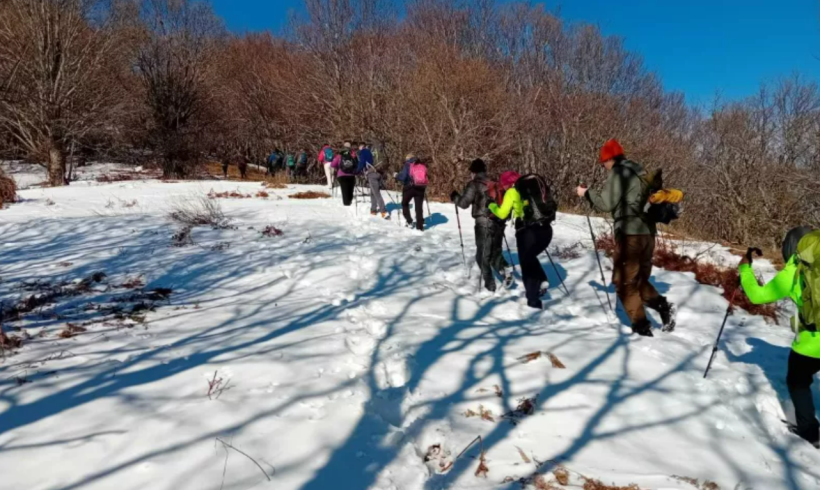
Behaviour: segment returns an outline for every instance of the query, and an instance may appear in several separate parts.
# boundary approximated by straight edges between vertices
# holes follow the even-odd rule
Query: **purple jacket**
[[[331,164],[331,167],[337,170],[337,177],[353,177],[357,175],[354,172],[353,174],[344,172],[340,169],[341,159],[341,154],[336,154]]]

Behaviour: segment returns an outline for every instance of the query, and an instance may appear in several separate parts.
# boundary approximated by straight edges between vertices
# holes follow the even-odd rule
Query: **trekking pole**
[[[713,363],[713,361],[719,349],[719,343],[725,328],[728,318],[733,311],[734,307],[734,301],[737,293],[741,286],[738,284],[732,295],[725,315],[709,360],[703,378],[706,379]],[[758,256],[762,256],[763,254],[759,248],[749,248],[746,253],[747,257],[751,260],[752,253],[754,253]]]
[[[516,267],[513,258],[509,244],[505,233],[503,236],[505,244],[507,248],[508,253],[510,257],[510,262],[513,268],[515,275],[517,272]],[[522,274],[523,276],[523,271]]]
[[[567,294],[567,296],[570,296],[570,292],[565,284],[563,279],[560,274],[555,263],[548,250],[546,250],[546,253],[556,273],[564,289]]]
[[[465,250],[464,246],[462,229],[460,219],[459,213],[458,206],[454,204],[456,212],[460,241],[462,253],[463,262],[464,266],[468,271],[468,278],[471,270],[467,269],[466,260]]]
[[[736,293],[739,288],[737,288],[732,295],[718,335],[715,344],[711,353],[710,358],[705,371],[703,378],[706,379],[711,368],[714,359],[719,349],[719,343],[725,328],[728,318],[733,311],[734,301]]]
[[[606,282],[605,276],[603,270],[602,263],[598,251],[597,246],[597,242],[592,225],[590,216],[587,214],[587,219],[590,232],[596,257],[599,267],[600,273],[602,278],[602,282],[607,298],[610,310],[614,312],[612,305]]]

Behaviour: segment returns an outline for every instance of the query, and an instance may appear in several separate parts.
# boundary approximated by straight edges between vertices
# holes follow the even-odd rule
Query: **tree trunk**
[[[53,187],[63,186],[66,185],[66,162],[65,151],[59,142],[52,142],[48,152],[48,177],[49,185]]]

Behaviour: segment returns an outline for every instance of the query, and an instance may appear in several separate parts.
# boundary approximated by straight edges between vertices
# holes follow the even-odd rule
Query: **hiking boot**
[[[633,333],[640,336],[649,337],[654,337],[649,321],[645,319],[645,321],[637,324],[633,324],[632,329]]]
[[[662,329],[663,332],[670,332],[674,331],[676,324],[677,307],[673,304],[669,302],[664,298],[658,301],[658,306],[657,310],[661,317],[663,326]]]
[[[535,309],[539,310],[543,310],[543,305],[542,301],[538,300],[533,302],[529,301],[527,303],[529,307]]]
[[[386,220],[388,220],[390,219],[390,215],[389,214],[385,212],[381,212],[381,217]]]
[[[406,227],[412,229],[416,228],[415,223],[411,221],[409,221],[406,223]]]
[[[370,215],[375,217],[376,215],[377,217],[377,213],[376,211],[372,211],[371,210]]]

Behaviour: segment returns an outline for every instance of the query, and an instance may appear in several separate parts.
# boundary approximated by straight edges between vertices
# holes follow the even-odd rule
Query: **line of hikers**
[[[324,169],[328,187],[333,191],[335,184],[339,185],[344,206],[349,206],[354,202],[357,179],[361,178],[370,190],[371,215],[375,216],[379,215],[386,220],[390,220],[381,191],[385,189],[383,161],[368,143],[344,142],[341,152],[336,153],[328,143],[320,149],[317,159]],[[424,231],[424,214],[423,209],[428,183],[426,162],[412,154],[407,154],[402,170],[392,175],[403,187],[403,195],[401,205],[407,227]],[[410,206],[411,202],[415,205],[415,214],[411,214]]]
[[[599,163],[609,174],[600,191],[579,184],[575,193],[599,213],[610,213],[614,221],[615,246],[611,281],[630,321],[633,333],[652,338],[653,333],[645,308],[659,312],[663,331],[672,331],[676,326],[676,307],[657,291],[650,281],[658,224],[668,224],[679,216],[683,192],[663,188],[663,171],[648,172],[639,164],[626,158],[625,151],[616,139],[611,139],[600,148]],[[538,174],[521,175],[513,171],[502,172],[497,181],[490,179],[485,161],[477,158],[468,165],[472,178],[461,192],[453,191],[449,197],[458,209],[471,208],[475,223],[476,261],[480,269],[484,289],[496,292],[496,273],[505,288],[514,283],[513,270],[503,255],[506,225],[512,219],[515,227],[519,258],[527,302],[531,308],[542,309],[549,282],[539,258],[551,244],[557,206],[546,180]],[[795,336],[788,362],[787,385],[796,412],[796,424],[789,429],[820,449],[820,424],[817,420],[811,390],[814,376],[820,371],[820,333],[817,328],[820,318],[820,231],[805,226],[790,230],[783,241],[782,254],[785,265],[775,278],[760,286],[752,268],[752,248],[739,265],[740,284],[753,304],[773,303],[789,297],[797,307],[797,313],[791,321]],[[381,195],[384,184],[384,171],[370,145],[346,142],[337,154],[328,144],[321,148],[317,160],[324,169],[328,187],[338,183],[345,207],[352,204],[357,177],[363,178],[370,190],[372,215],[390,219]],[[392,175],[403,186],[402,211],[408,226],[424,231],[423,206],[429,181],[427,162],[409,153],[400,172]],[[281,168],[279,152],[275,152],[274,168]],[[299,163],[306,160],[306,149],[299,157]],[[415,206],[415,216],[410,211],[411,201]]]

